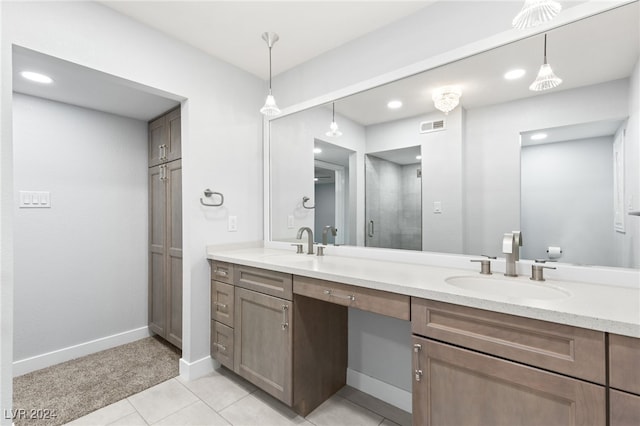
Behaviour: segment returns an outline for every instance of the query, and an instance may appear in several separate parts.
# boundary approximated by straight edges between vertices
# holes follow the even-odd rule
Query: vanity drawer
[[[210,349],[212,357],[218,361],[224,366],[233,371],[234,365],[234,329],[216,321],[211,320],[211,345]]]
[[[298,276],[294,276],[294,293],[304,296],[346,306],[405,320],[410,320],[410,297],[394,293],[348,285],[306,277]]]
[[[413,333],[493,355],[601,384],[605,384],[605,336],[602,332],[499,313],[417,298],[412,299],[411,316]]]
[[[617,389],[622,390],[640,395],[640,339],[620,335],[610,334],[609,339],[610,386]]]
[[[211,279],[214,280],[230,284],[233,284],[233,264],[225,262],[211,260]]]
[[[230,327],[234,326],[233,322],[234,316],[234,286],[230,284],[226,284],[218,281],[212,281],[211,286],[211,319],[223,323]]]
[[[288,300],[292,300],[292,275],[290,274],[257,268],[240,265],[236,265],[234,272],[234,282],[236,286],[244,288]]]

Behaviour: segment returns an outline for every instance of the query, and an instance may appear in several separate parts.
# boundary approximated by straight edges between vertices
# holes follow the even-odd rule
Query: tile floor
[[[101,425],[142,425],[185,426],[195,425],[274,426],[299,425],[312,426],[369,426],[409,426],[411,422],[411,415],[382,401],[349,387],[344,388],[304,418],[298,415],[281,403],[238,376],[223,368],[202,378],[192,381],[184,381],[179,378],[175,378],[96,411],[67,424],[75,426],[86,425],[96,426]]]

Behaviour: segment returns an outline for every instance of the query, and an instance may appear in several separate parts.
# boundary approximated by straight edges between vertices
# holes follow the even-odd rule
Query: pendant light
[[[552,0],[525,0],[522,10],[515,17],[512,22],[512,26],[519,29],[531,28],[551,20],[561,11],[562,7],[559,2]]]
[[[535,80],[528,88],[532,91],[542,91],[550,89],[556,87],[562,83],[562,79],[556,76],[547,61],[546,47],[547,43],[547,34],[545,34],[544,39],[544,62],[539,71],[537,76]]]
[[[336,102],[332,103],[332,121],[330,125],[330,129],[326,134],[327,136],[334,137],[338,137],[342,135],[342,133],[338,128],[338,126],[335,120],[335,103]]]
[[[276,33],[266,32],[262,34],[262,39],[267,43],[269,50],[269,92],[264,105],[260,110],[261,113],[266,116],[275,116],[280,114],[281,112],[276,103],[275,99],[272,94],[272,68],[271,51],[274,44],[279,40],[279,36]]]

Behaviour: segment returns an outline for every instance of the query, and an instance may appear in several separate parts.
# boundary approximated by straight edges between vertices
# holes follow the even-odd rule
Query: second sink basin
[[[539,284],[532,282],[526,281],[526,278],[489,277],[469,276],[454,276],[444,279],[448,284],[463,289],[486,294],[492,294],[506,297],[512,299],[547,300],[561,299],[569,297],[570,293],[563,289],[543,283]]]

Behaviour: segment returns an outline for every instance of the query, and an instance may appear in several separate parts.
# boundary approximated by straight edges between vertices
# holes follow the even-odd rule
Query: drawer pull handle
[[[223,303],[217,302],[213,302],[213,304],[222,309],[226,310],[228,306],[228,305]]]
[[[414,358],[414,365],[415,367],[414,372],[415,380],[416,382],[420,382],[423,375],[423,371],[420,367],[420,357],[419,352],[422,350],[422,346],[419,344],[414,344],[413,346]]]
[[[228,272],[223,270],[216,269],[214,272],[215,274],[223,277],[227,277],[228,276]]]
[[[326,289],[325,291],[324,289],[324,294],[329,296],[331,297],[332,296],[338,298],[347,299],[351,301],[352,302],[354,302],[356,298],[355,295],[345,295],[335,294],[331,291],[333,290]]]
[[[221,344],[217,342],[215,342],[212,344],[220,350],[225,352],[227,351],[227,347],[226,346]]]
[[[288,305],[282,305],[283,317],[283,323],[281,324],[282,330],[287,330],[288,326],[289,328],[288,317]]]

